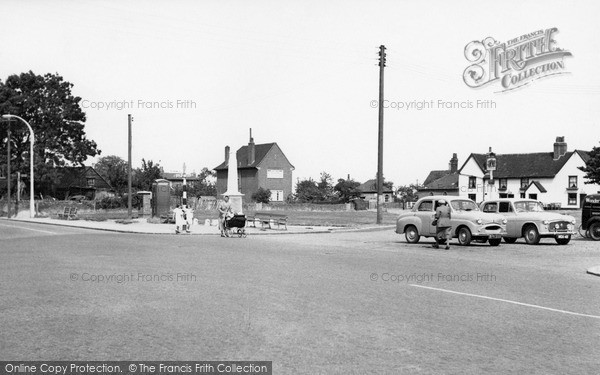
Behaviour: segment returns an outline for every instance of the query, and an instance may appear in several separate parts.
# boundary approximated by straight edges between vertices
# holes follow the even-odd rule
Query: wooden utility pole
[[[128,216],[131,220],[132,216],[132,122],[133,118],[132,118],[131,114],[128,114]]]
[[[384,70],[386,59],[385,46],[381,44],[379,52],[379,65],[380,69],[379,90],[379,98],[378,135],[378,160],[377,183],[377,224],[382,224],[382,207],[381,198],[383,194],[383,181],[384,183],[383,174],[383,124],[384,110],[383,106],[384,96]]]

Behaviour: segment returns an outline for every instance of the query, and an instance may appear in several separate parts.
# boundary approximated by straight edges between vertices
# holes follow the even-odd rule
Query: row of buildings
[[[580,150],[569,151],[564,137],[557,137],[552,149],[546,152],[510,154],[480,153],[471,153],[459,169],[456,152],[451,158],[447,169],[431,171],[419,191],[419,195],[430,195],[443,194],[467,197],[479,203],[485,199],[502,198],[529,198],[538,200],[547,205],[553,205],[565,208],[578,208],[586,195],[600,192],[600,186],[595,184],[585,184],[584,172],[578,168],[584,166],[589,158],[588,152]]]
[[[578,208],[586,195],[600,192],[600,186],[593,184],[584,184],[584,173],[578,168],[585,165],[589,157],[587,151],[577,150],[569,151],[564,137],[557,137],[551,151],[515,154],[475,153],[471,153],[460,167],[456,152],[451,158],[447,169],[431,171],[418,191],[418,196],[431,195],[453,195],[466,197],[478,202],[491,198],[516,197],[535,199],[549,205],[553,204],[565,208]],[[282,202],[293,193],[293,183],[292,174],[294,167],[277,143],[255,144],[251,131],[248,144],[241,147],[235,152],[237,162],[238,180],[238,191],[243,194],[243,201],[248,202],[252,200],[252,195],[260,188],[271,190],[272,202]],[[54,189],[54,197],[61,198],[76,195],[85,195],[96,198],[109,194],[112,188],[107,180],[92,167],[72,167],[63,169]],[[216,171],[216,194],[221,195],[226,192],[230,150],[229,146],[225,146],[224,161],[213,169]],[[361,197],[366,200],[376,199],[376,181],[372,179],[360,185]],[[167,173],[162,176],[173,185],[181,185],[183,181],[183,173]],[[385,190],[382,198],[386,203],[394,200],[394,191]],[[191,183],[199,179],[195,173],[186,175],[187,181]]]

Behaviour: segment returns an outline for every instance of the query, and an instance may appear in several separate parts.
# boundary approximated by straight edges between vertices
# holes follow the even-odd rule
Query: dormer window
[[[529,185],[529,178],[521,178],[521,185],[520,183],[521,189],[524,189],[522,190],[526,189]]]

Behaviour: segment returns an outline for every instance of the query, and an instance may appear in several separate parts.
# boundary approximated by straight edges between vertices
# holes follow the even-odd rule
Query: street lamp
[[[12,118],[18,119],[25,123],[29,130],[30,134],[30,217],[33,218],[35,217],[34,198],[34,163],[33,159],[34,155],[33,151],[34,149],[34,133],[32,128],[28,122],[22,118],[16,115],[6,114],[1,117],[8,120]]]

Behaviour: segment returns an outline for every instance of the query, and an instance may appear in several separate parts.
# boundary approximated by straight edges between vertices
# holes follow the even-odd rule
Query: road
[[[585,274],[586,267],[600,264],[598,243],[574,239],[569,246],[559,246],[549,239],[537,247],[521,243],[491,247],[485,244],[466,247],[453,246],[449,251],[433,249],[427,239],[411,246],[392,231],[354,232],[313,235],[251,236],[245,239],[206,236],[135,235],[14,222],[0,221],[0,352],[5,360],[272,360],[275,374],[384,374],[477,374],[482,373],[573,374],[596,373],[600,362],[600,278]]]

